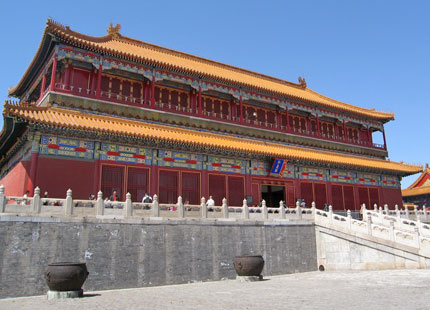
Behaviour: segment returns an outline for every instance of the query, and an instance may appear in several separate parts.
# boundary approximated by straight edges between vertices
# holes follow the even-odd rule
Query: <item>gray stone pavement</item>
[[[91,292],[85,292],[86,297],[78,299],[59,300],[49,301],[43,296],[8,299],[0,300],[0,309],[62,309],[156,309],[259,309],[343,309],[430,309],[430,270],[387,270],[383,271],[316,272],[267,277],[266,281],[245,283],[234,280],[131,289]]]

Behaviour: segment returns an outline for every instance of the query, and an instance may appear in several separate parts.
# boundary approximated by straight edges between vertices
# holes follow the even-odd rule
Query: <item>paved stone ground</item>
[[[235,280],[132,289],[110,291],[86,292],[86,298],[48,301],[45,296],[8,299],[0,300],[0,309],[59,309],[63,310],[70,309],[172,309],[287,309],[392,309],[430,309],[430,270],[387,270],[381,271],[321,272],[313,272],[270,277],[264,281],[242,283]]]

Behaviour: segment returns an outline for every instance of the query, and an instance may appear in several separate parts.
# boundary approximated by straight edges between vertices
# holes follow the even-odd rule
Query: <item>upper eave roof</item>
[[[203,147],[215,148],[280,158],[303,160],[331,164],[387,171],[402,175],[408,175],[416,173],[422,170],[421,166],[409,165],[390,161],[317,150],[281,144],[206,132],[163,125],[154,124],[136,120],[132,120],[116,117],[89,113],[61,108],[28,106],[21,106],[5,103],[3,114],[7,117],[12,117],[32,123],[42,124],[59,128],[66,128],[141,138],[148,138],[171,142],[183,143]]]
[[[326,97],[300,84],[290,82],[240,68],[159,46],[134,39],[119,34],[119,28],[110,27],[108,35],[101,37],[88,36],[71,30],[68,26],[61,25],[51,20],[48,20],[39,49],[29,68],[15,88],[10,90],[10,95],[19,97],[23,92],[22,85],[27,76],[43,51],[42,44],[51,35],[69,44],[130,60],[138,62],[146,62],[188,72],[199,76],[211,78],[284,96],[301,100],[325,107],[348,112],[368,118],[385,122],[394,119],[394,114],[359,107]]]

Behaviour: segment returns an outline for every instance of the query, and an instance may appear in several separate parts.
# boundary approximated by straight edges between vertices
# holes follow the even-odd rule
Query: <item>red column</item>
[[[280,111],[276,111],[276,121],[278,130],[281,130],[281,116]]]
[[[198,114],[201,118],[203,116],[202,99],[202,91],[201,86],[199,86],[198,99]]]
[[[247,196],[251,196],[253,195],[252,192],[251,176],[250,174],[246,174],[245,177],[245,186],[246,190],[245,195]]]
[[[99,69],[98,68],[97,82],[96,97],[100,99],[101,97],[101,88],[102,74],[102,70],[103,70],[102,66],[102,62],[100,62]]]
[[[320,123],[319,121],[318,114],[316,114],[317,131],[317,135],[320,139],[321,135]]]
[[[99,159],[95,159],[94,164],[94,171],[93,188],[93,192],[96,197],[99,190],[101,190],[100,177],[100,161]]]
[[[31,163],[30,170],[29,179],[27,183],[27,189],[29,192],[31,197],[34,193],[34,189],[37,185],[35,184],[36,182],[38,159],[39,154],[37,153],[31,153]]]
[[[286,125],[287,123],[286,130],[288,132],[290,132],[290,127],[289,116],[288,107],[286,110]]]
[[[94,93],[96,86],[97,73],[96,73],[94,69],[91,73],[91,79],[90,94],[91,96],[95,94]]]
[[[154,108],[155,106],[155,76],[152,77],[151,88],[151,100],[150,104],[151,108]]]
[[[69,86],[70,80],[70,73],[71,65],[67,64],[64,66],[66,66],[66,70],[64,74],[64,82],[65,88],[67,91]]]
[[[233,120],[237,121],[236,118],[236,105],[234,101],[234,99],[233,97],[230,104],[230,108],[231,114],[230,112],[231,116],[230,114],[232,120],[235,119]]]
[[[201,195],[206,198],[206,201],[208,198],[208,171],[206,170],[202,170],[201,177]]]
[[[159,195],[159,191],[158,190],[159,186],[158,177],[158,166],[154,165],[155,164],[155,160],[153,160],[153,164],[151,167],[150,174],[150,195],[152,196],[155,194]]]
[[[296,198],[302,198],[301,194],[300,183],[299,179],[294,179],[293,183],[294,183],[295,190],[296,196]]]
[[[307,117],[306,120],[306,128],[307,134],[311,134],[311,121],[309,117]]]
[[[332,184],[331,182],[327,182],[326,184],[327,188],[327,201],[326,201],[328,205],[332,205],[333,204],[332,193]]]
[[[43,73],[42,82],[40,91],[40,95],[39,100],[41,100],[43,96],[44,91],[46,86],[46,75],[47,74]]]
[[[50,90],[53,91],[55,86],[55,81],[57,65],[57,56],[54,56],[54,58],[53,62],[51,75]]]
[[[370,128],[370,126],[368,130],[369,130],[369,142],[370,146],[373,146],[373,139],[372,132]]]
[[[333,130],[335,137],[336,141],[338,139],[339,135],[339,129],[336,122],[333,123],[333,129],[335,130]]]
[[[240,96],[240,123],[243,124],[243,103],[242,96]]]
[[[347,142],[348,142],[348,137],[347,137],[348,135],[346,125],[345,120],[343,120],[343,125],[344,137],[344,141]]]
[[[384,127],[382,131],[383,134],[384,148],[386,151],[387,149],[386,139]]]

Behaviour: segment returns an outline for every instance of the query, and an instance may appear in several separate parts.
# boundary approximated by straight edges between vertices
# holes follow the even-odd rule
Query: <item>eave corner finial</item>
[[[107,31],[109,35],[111,35],[115,38],[117,38],[119,34],[120,28],[121,30],[121,25],[119,24],[115,24],[117,25],[113,26],[112,21],[109,26]]]
[[[298,78],[299,84],[304,90],[307,86],[305,79],[306,78],[302,78],[300,75]]]

